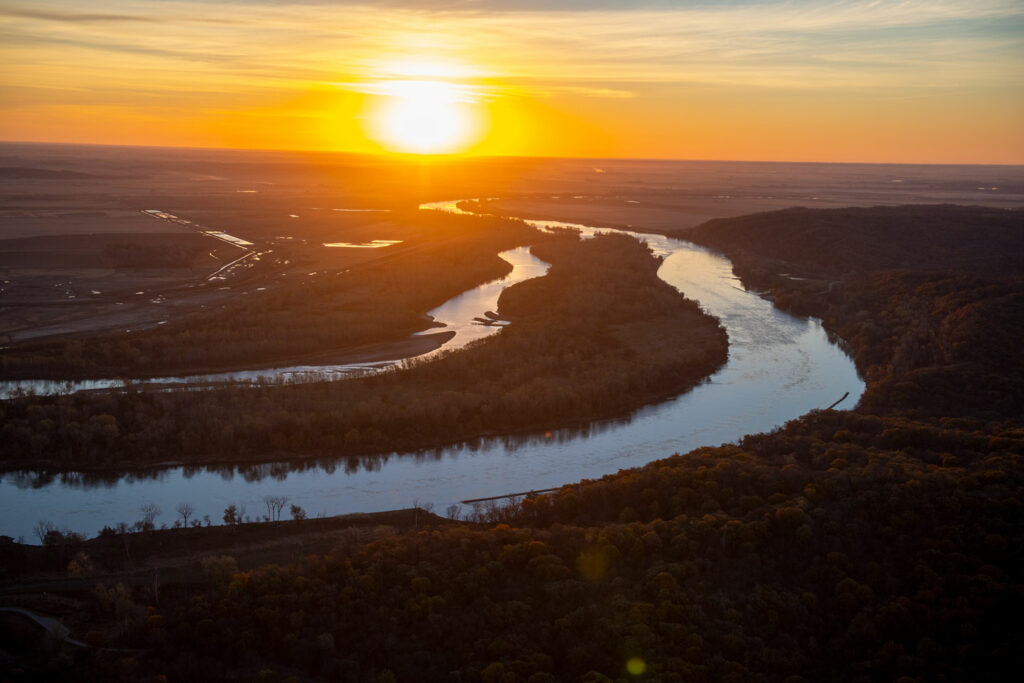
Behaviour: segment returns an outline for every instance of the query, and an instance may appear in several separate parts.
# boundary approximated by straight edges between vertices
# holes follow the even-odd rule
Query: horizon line
[[[1020,162],[933,162],[897,161],[817,161],[774,159],[711,159],[664,157],[605,157],[542,155],[478,155],[470,153],[439,154],[391,153],[358,152],[339,150],[292,148],[223,147],[211,146],[78,142],[31,140],[12,140],[0,139],[0,145],[43,145],[172,150],[194,150],[236,152],[271,152],[317,154],[411,161],[437,161],[446,162],[466,160],[515,159],[602,161],[631,161],[673,163],[728,163],[751,164],[857,165],[868,166],[979,166],[1024,167],[1024,159]]]

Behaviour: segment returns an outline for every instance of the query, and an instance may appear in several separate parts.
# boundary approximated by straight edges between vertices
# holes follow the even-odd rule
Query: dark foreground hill
[[[583,681],[1002,681],[1015,676],[1024,629],[1018,617],[1024,607],[1024,424],[1020,408],[1021,279],[1012,267],[978,271],[978,259],[1020,259],[1020,248],[987,238],[1014,229],[968,209],[950,208],[948,224],[936,219],[944,208],[901,209],[902,221],[928,220],[935,244],[971,214],[971,241],[962,264],[951,249],[940,270],[913,261],[928,246],[911,239],[892,239],[886,259],[877,260],[869,211],[846,214],[843,266],[828,266],[805,245],[840,226],[831,214],[819,228],[808,211],[804,239],[769,239],[767,231],[788,229],[777,213],[704,225],[693,236],[734,256],[740,276],[792,309],[820,312],[831,329],[845,333],[870,390],[853,412],[816,412],[740,444],[701,449],[597,480],[567,486],[554,494],[474,511],[471,522],[353,539],[304,558],[232,573],[232,559],[211,562],[205,579],[174,583],[171,572],[160,573],[162,583],[132,589],[110,586],[72,596],[83,630],[92,629],[92,640],[143,652],[64,648],[40,641],[31,662],[7,678],[120,680]]]

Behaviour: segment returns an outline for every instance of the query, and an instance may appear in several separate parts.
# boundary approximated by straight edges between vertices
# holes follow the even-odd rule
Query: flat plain
[[[407,256],[442,238],[418,217],[415,208],[424,201],[501,197],[479,203],[479,208],[502,215],[565,221],[678,235],[707,220],[795,206],[812,208],[933,203],[975,204],[1007,208],[1024,203],[1024,172],[1018,167],[977,167],[525,159],[460,159],[428,165],[411,160],[333,154],[21,144],[0,144],[0,340],[7,344],[146,330],[205,311],[231,308],[243,298]],[[327,248],[324,243],[364,244],[384,239],[396,243],[383,249]]]

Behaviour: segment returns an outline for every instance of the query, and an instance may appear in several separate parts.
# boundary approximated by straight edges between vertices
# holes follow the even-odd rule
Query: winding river
[[[171,524],[178,503],[191,502],[197,518],[220,522],[223,509],[234,502],[255,519],[265,514],[264,497],[285,496],[312,515],[378,511],[432,503],[438,512],[461,500],[553,487],[586,478],[594,478],[698,447],[736,441],[744,435],[769,430],[812,409],[826,407],[849,392],[841,407],[854,407],[865,387],[849,357],[833,342],[817,320],[791,316],[776,309],[769,301],[743,288],[733,274],[728,259],[694,244],[658,235],[631,232],[664,259],[657,275],[721,319],[730,336],[729,362],[704,383],[685,394],[618,419],[543,434],[485,439],[436,450],[352,459],[212,467],[175,467],[106,476],[73,472],[52,476],[30,471],[0,474],[0,533],[33,542],[32,527],[42,519],[91,536],[106,525],[139,520],[141,506],[153,503],[164,511],[156,522]],[[483,315],[509,281],[473,289],[432,312],[437,320],[449,320],[459,334],[455,321]],[[510,256],[516,281],[544,273],[546,265],[521,250]],[[543,229],[574,228],[588,235],[612,231],[556,221],[527,221]],[[471,334],[486,335],[501,328],[465,324],[459,343],[467,343]],[[438,202],[422,208],[459,212],[454,202]]]

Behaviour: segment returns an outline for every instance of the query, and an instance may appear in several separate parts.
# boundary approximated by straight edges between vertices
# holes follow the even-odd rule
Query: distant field
[[[197,233],[147,233],[115,232],[98,234],[64,234],[0,240],[0,268],[128,268],[147,267],[186,268],[201,272],[213,269],[218,263],[209,253],[219,248],[210,239]],[[220,249],[226,251],[223,244]]]
[[[611,227],[650,232],[671,232],[687,229],[714,218],[731,217],[766,209],[775,205],[790,206],[788,202],[772,202],[764,200],[737,200],[729,198],[679,199],[646,196],[639,193],[627,195],[631,198],[594,196],[505,199],[480,202],[482,210],[504,215],[536,219],[559,220],[603,227]]]
[[[572,222],[661,233],[684,231],[707,221],[793,207],[820,208],[866,207],[879,205],[954,204],[1014,208],[1024,206],[1024,167],[981,167],[699,162],[673,162],[609,161],[587,173],[577,168],[577,182],[566,189],[564,177],[541,193],[522,193],[479,202],[482,210],[502,215]]]
[[[143,233],[192,232],[185,226],[180,226],[168,221],[161,221],[145,215],[139,211],[119,209],[99,210],[82,209],[77,211],[60,209],[46,208],[43,202],[30,208],[0,208],[0,239],[5,239],[59,235],[77,235],[95,233],[117,233],[136,234]],[[6,245],[0,244],[1,251]]]
[[[308,286],[381,259],[413,257],[437,242],[437,234],[415,211],[421,201],[499,197],[482,203],[497,214],[629,228],[641,232],[679,233],[712,219],[796,206],[818,208],[929,203],[976,204],[1003,208],[1024,206],[1024,168],[1005,166],[928,166],[561,159],[465,158],[422,163],[344,154],[0,143],[0,333],[4,343],[148,328],[173,323],[207,308],[236,307],[250,295],[265,296],[284,286],[308,293]],[[402,242],[386,249],[329,249],[323,243],[368,243],[376,239]],[[254,244],[243,249],[197,231],[217,230]],[[156,208],[188,223],[143,214]],[[245,262],[211,280],[211,276],[247,254]]]

